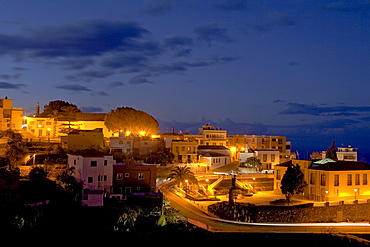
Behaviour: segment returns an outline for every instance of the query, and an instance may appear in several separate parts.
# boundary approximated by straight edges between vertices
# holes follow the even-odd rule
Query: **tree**
[[[289,203],[292,196],[297,195],[301,193],[303,193],[304,189],[307,185],[306,181],[304,181],[304,175],[300,168],[299,164],[295,165],[293,164],[289,166],[288,166],[287,170],[283,177],[281,181],[281,186],[280,188],[283,194],[285,195],[288,202]]]
[[[314,152],[310,154],[310,158],[314,160],[317,159],[321,159],[322,156],[321,155],[319,152]]]
[[[62,108],[71,106],[77,109],[78,109],[79,112],[81,112],[76,105],[73,104],[62,100],[54,100],[56,101],[51,101],[46,105],[44,105],[44,110],[42,114],[48,115],[51,114],[51,115],[55,114],[54,110],[55,111],[59,113],[61,113],[63,112]]]
[[[161,151],[155,152],[151,152],[147,160],[148,163],[156,164],[158,163],[162,166],[166,166],[167,164],[171,164],[175,156],[171,151],[169,148],[166,148]]]
[[[159,125],[157,121],[150,115],[142,111],[136,110],[130,107],[120,107],[115,110],[111,110],[105,117],[105,126],[110,130],[117,133],[122,132],[127,135],[138,136],[150,136],[158,133],[159,129]]]
[[[250,157],[246,159],[245,165],[248,166],[248,165],[252,167],[258,168],[262,168],[262,164],[260,160],[258,158],[254,157]]]
[[[19,165],[24,163],[25,158],[28,153],[28,151],[26,147],[19,143],[11,143],[6,146],[5,153],[5,157],[7,157],[9,163],[14,166],[16,167]]]
[[[190,168],[185,165],[186,166],[176,166],[175,169],[171,170],[171,172],[168,177],[169,178],[171,179],[175,179],[177,184],[182,188],[183,187],[183,183],[187,180],[197,184],[198,182],[196,178],[195,177],[193,172],[191,172]]]
[[[336,141],[333,141],[331,147],[328,148],[326,152],[326,158],[328,158],[336,161],[337,160],[338,160],[336,151],[335,142]]]
[[[65,170],[57,176],[57,180],[65,192],[66,192],[70,195],[76,198],[77,195],[82,192],[81,191],[83,186],[83,183],[78,181],[77,180],[74,175],[75,173],[75,168],[73,167],[71,167]]]
[[[62,112],[61,114],[68,122],[68,129],[67,133],[70,133],[71,131],[71,121],[75,121],[76,119],[76,114],[80,112],[81,112],[80,109],[77,108],[77,106],[65,106],[61,108]]]
[[[29,174],[29,179],[33,181],[39,181],[46,180],[48,173],[44,168],[40,167],[36,167],[32,168]]]

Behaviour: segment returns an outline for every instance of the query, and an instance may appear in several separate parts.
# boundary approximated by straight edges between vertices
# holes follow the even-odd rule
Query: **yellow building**
[[[68,152],[73,152],[73,151],[89,149],[102,150],[105,148],[104,142],[104,138],[102,130],[102,129],[97,128],[99,129],[89,130],[74,130],[66,136],[61,136],[62,147],[68,150]]]
[[[4,98],[6,99],[0,99],[0,131],[4,131],[10,129],[18,131],[20,131],[22,128],[23,117],[22,116],[23,112],[23,108],[13,107],[12,104],[13,100],[6,97]]]
[[[172,140],[172,144],[171,151],[175,156],[174,162],[177,163],[194,163],[198,162],[197,153],[198,142],[194,141],[190,141]]]
[[[61,136],[66,136],[69,131],[76,130],[93,130],[98,128],[102,129],[104,137],[109,137],[113,135],[112,132],[107,129],[104,122],[105,113],[77,113],[75,117],[72,121],[68,121],[68,119],[62,117],[58,118],[47,116],[41,114],[33,117],[24,117],[24,128],[28,133],[32,134],[34,138],[44,140],[54,141],[59,142]]]
[[[364,162],[344,161],[334,161],[330,159],[323,159],[318,161],[306,160],[292,160],[279,165],[275,166],[274,190],[281,193],[280,187],[282,178],[288,166],[294,164],[294,165],[299,164],[303,173],[306,181],[308,185],[305,189],[304,196],[308,199],[318,201],[336,201],[366,199],[370,199],[370,185],[369,181],[370,175],[370,165]]]

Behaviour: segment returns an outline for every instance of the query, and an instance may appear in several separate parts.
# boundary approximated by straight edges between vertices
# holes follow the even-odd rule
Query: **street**
[[[180,211],[184,216],[188,218],[189,223],[193,224],[209,231],[214,232],[235,232],[258,233],[323,233],[335,231],[337,232],[355,234],[370,234],[370,225],[368,222],[354,223],[296,223],[289,224],[285,223],[246,223],[220,219],[212,216],[206,213],[206,205],[211,202],[203,203],[193,202],[183,198],[171,192],[168,188],[172,182],[167,182],[161,186],[161,191],[164,195],[164,196],[170,200],[170,205]]]

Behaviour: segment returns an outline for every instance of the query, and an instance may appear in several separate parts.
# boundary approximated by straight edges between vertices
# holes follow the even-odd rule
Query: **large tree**
[[[159,125],[156,119],[155,119],[150,115],[142,111],[134,109],[130,107],[120,107],[115,110],[111,110],[105,117],[105,126],[110,130],[117,133],[122,132],[128,134],[128,133],[133,136],[149,136],[158,133],[159,129]]]
[[[46,105],[44,105],[44,109],[42,114],[51,115],[56,115],[56,113],[52,111],[57,111],[58,113],[62,113],[64,112],[62,108],[64,107],[68,107],[70,106],[75,108],[78,109],[78,112],[81,112],[76,105],[73,104],[62,100],[53,100],[55,101],[51,101]]]
[[[286,198],[289,204],[290,201],[292,196],[297,195],[301,193],[303,193],[304,189],[307,185],[307,183],[304,179],[304,175],[300,168],[299,164],[295,165],[293,164],[288,167],[288,168],[281,181],[281,186],[280,188],[282,192],[286,197]]]

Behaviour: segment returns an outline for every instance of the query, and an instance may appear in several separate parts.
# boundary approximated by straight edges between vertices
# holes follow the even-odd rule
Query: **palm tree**
[[[187,181],[197,184],[198,182],[196,178],[195,177],[193,172],[191,172],[190,168],[185,165],[186,166],[176,166],[175,169],[171,170],[171,172],[168,177],[168,178],[173,179],[175,179],[176,183],[182,188],[183,187],[183,183]]]
[[[70,133],[71,131],[71,121],[75,121],[76,117],[76,115],[78,112],[82,112],[75,106],[64,106],[60,109],[64,112],[62,114],[68,121],[68,132],[66,133]]]

